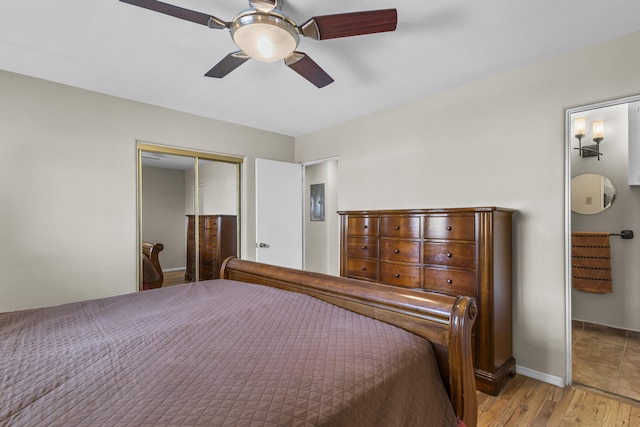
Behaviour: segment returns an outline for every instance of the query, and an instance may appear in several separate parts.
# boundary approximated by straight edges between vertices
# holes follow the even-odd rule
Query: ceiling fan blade
[[[300,28],[304,36],[320,40],[392,31],[396,30],[397,24],[397,9],[386,9],[384,10],[368,11],[329,15],[314,17],[305,22]]]
[[[330,84],[334,81],[323,69],[308,56],[304,53],[295,51],[285,59],[284,58],[285,64],[317,87],[322,88]]]
[[[158,1],[154,0],[119,0],[122,2],[168,15],[203,25],[209,26],[210,28],[219,29],[227,28],[229,23],[210,15],[194,11]]]
[[[242,51],[237,51],[229,54],[225,57],[217,64],[210,70],[204,75],[208,77],[219,78],[223,78],[228,74],[233,71],[245,62],[251,58]]]

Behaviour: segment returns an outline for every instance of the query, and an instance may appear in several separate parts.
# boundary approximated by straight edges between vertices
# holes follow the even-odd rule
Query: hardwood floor
[[[178,271],[166,272],[163,273],[164,277],[164,281],[163,282],[162,287],[165,287],[185,283],[185,270],[176,270]]]
[[[640,427],[640,402],[581,386],[561,388],[523,376],[518,375],[508,381],[500,395],[493,397],[478,391],[478,427],[525,426],[593,426]]]

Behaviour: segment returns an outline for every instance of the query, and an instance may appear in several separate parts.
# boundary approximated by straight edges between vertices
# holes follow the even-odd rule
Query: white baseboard
[[[178,267],[174,268],[162,269],[163,273],[170,272],[178,271],[182,271],[186,270],[186,267]]]
[[[516,373],[525,376],[547,383],[560,387],[564,387],[566,386],[564,378],[552,375],[521,366],[516,365]]]

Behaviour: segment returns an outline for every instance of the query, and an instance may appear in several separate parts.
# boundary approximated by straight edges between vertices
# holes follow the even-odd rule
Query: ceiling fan
[[[232,39],[240,50],[231,52],[204,75],[209,77],[222,78],[250,59],[270,62],[283,59],[286,65],[319,88],[326,86],[334,81],[329,75],[306,54],[296,50],[301,36],[319,40],[393,31],[397,25],[397,9],[391,9],[346,13],[313,17],[299,26],[290,18],[281,11],[283,0],[249,0],[250,8],[240,12],[232,21],[227,22],[213,16],[154,0],[120,0],[120,1],[206,26],[213,29],[228,29]]]

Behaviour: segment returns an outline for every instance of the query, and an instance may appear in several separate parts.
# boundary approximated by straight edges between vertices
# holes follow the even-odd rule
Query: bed
[[[476,425],[477,404],[471,352],[471,329],[478,309],[473,298],[441,295],[307,272],[230,258],[223,263],[220,279],[47,308],[0,314],[0,425],[149,426],[233,425],[436,426]]]

